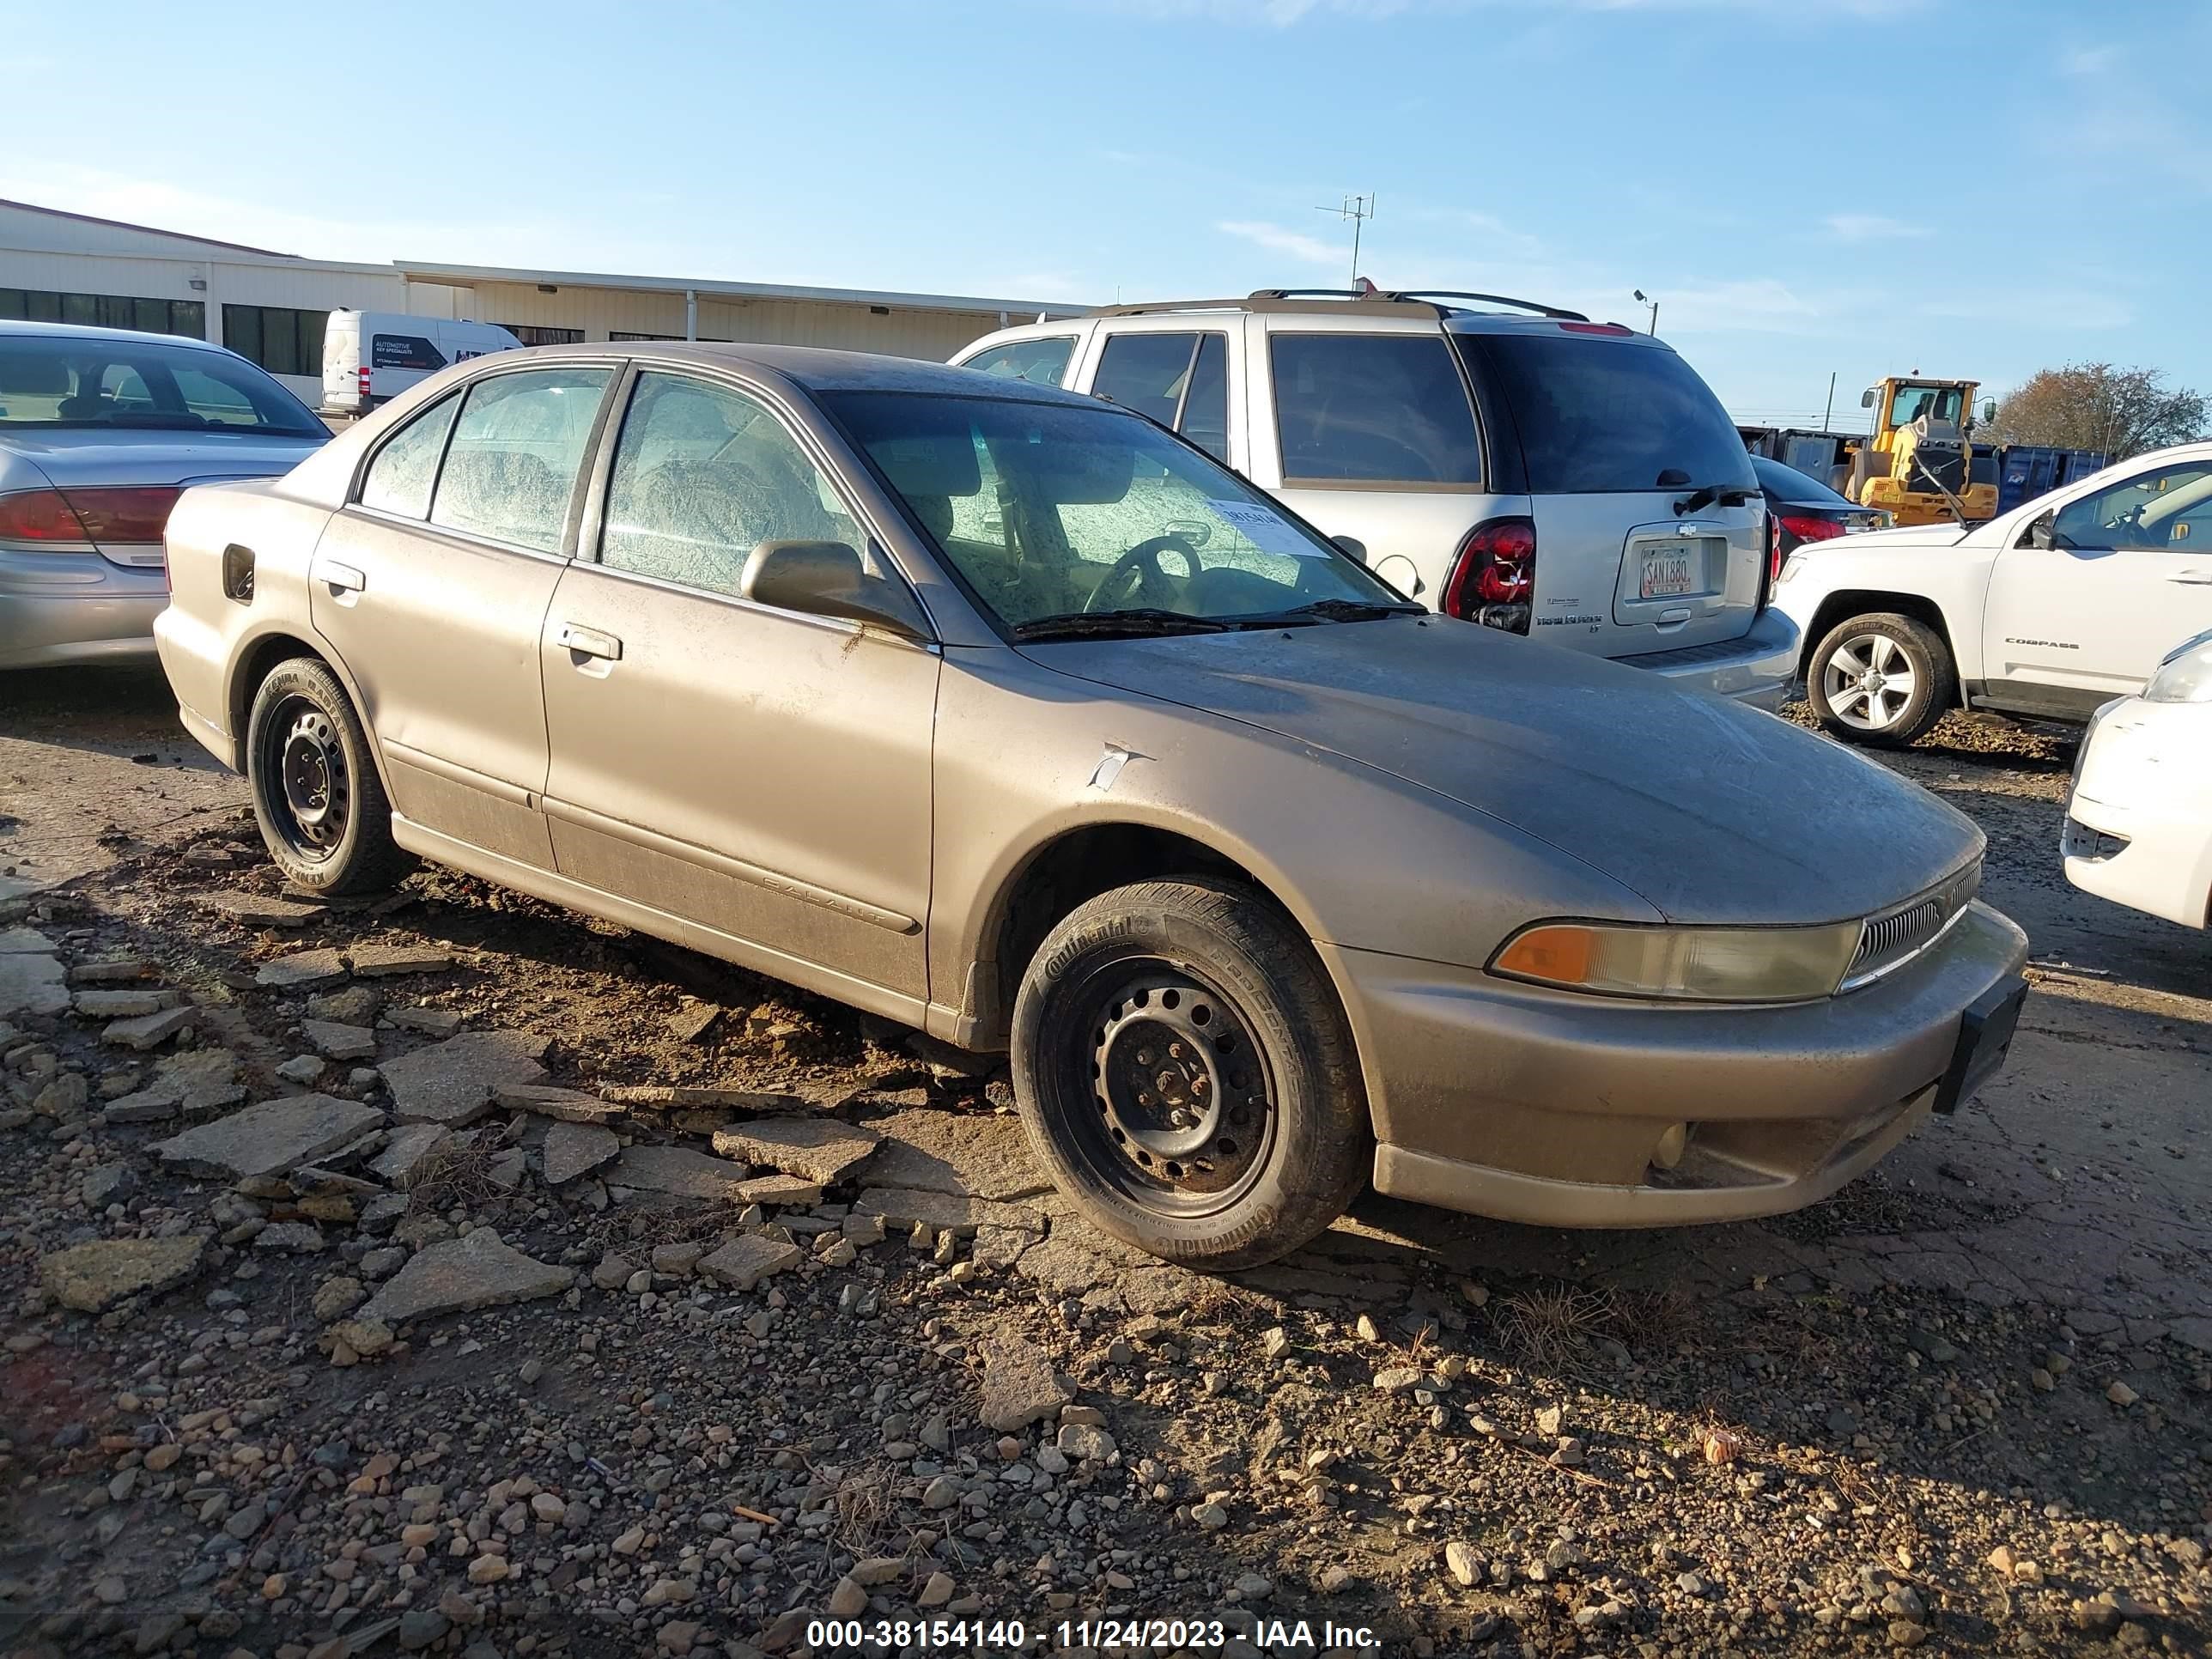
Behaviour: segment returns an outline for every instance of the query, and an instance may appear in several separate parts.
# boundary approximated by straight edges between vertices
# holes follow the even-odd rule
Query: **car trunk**
[[[161,528],[177,495],[192,484],[269,477],[287,471],[320,446],[316,440],[274,434],[182,433],[173,429],[63,428],[45,432],[26,428],[7,434],[8,447],[34,465],[70,503],[96,550],[111,563],[127,568],[162,567]]]

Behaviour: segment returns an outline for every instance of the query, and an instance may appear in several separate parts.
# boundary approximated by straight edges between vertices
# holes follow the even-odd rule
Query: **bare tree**
[[[2101,362],[2070,365],[2038,372],[2002,400],[1990,427],[1981,435],[1985,441],[2102,451],[2115,459],[2204,435],[2212,410],[2204,396],[2190,389],[2169,387],[2162,370],[2143,368],[2122,368]]]

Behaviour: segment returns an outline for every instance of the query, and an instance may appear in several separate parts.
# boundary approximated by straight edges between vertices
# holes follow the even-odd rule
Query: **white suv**
[[[2193,443],[2135,457],[1979,526],[1928,525],[1806,544],[1788,561],[1776,589],[1776,605],[1798,622],[1806,644],[1802,669],[1813,708],[1833,734],[1877,745],[1910,744],[1951,708],[1984,708],[2045,720],[2081,722],[2107,701],[2140,692],[2174,639],[2212,628],[2212,443]]]
[[[1003,330],[975,343],[954,361],[981,371],[1091,392],[1153,417],[1267,489],[1395,586],[1437,611],[1626,662],[1772,708],[1798,667],[1796,628],[1766,605],[1771,578],[1765,507],[1743,443],[1712,392],[1668,346],[1619,325],[1496,295],[1262,290],[1244,299],[1113,307],[1079,319]]]

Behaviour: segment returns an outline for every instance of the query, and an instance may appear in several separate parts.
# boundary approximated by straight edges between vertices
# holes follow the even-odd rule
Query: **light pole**
[[[1640,289],[1634,291],[1634,300],[1649,307],[1650,315],[1648,333],[1656,337],[1656,320],[1659,310],[1659,302],[1648,298]]]

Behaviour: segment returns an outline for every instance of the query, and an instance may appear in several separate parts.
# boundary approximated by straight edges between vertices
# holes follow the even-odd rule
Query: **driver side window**
[[[2153,471],[2106,488],[2069,503],[2055,514],[2051,539],[2057,547],[2085,550],[2144,550],[2201,553],[2212,543],[2212,463],[2198,461]]]

